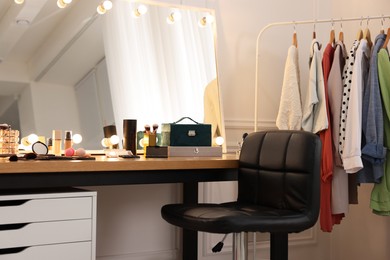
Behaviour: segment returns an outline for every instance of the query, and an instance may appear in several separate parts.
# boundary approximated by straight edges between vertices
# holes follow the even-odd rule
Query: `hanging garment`
[[[302,126],[303,130],[311,132],[316,133],[328,128],[328,121],[326,111],[325,95],[323,75],[322,66],[322,55],[320,49],[321,47],[319,43],[316,39],[313,39],[311,46],[310,58],[311,60],[309,74],[309,82],[305,100],[303,104],[303,111]]]
[[[386,37],[383,33],[376,37],[374,46],[371,53],[368,81],[363,94],[362,125],[364,139],[362,141],[362,156],[364,167],[361,171],[358,172],[358,183],[379,183],[384,173],[384,162],[386,154],[386,149],[383,142],[384,141],[383,116],[382,106],[378,76],[377,58],[379,50],[383,45]]]
[[[355,40],[348,55],[346,59],[346,63],[344,67],[342,81],[343,79],[343,93],[341,111],[340,117],[339,144],[339,152],[341,157],[343,156],[343,152],[345,137],[346,117],[348,109],[349,98],[350,92],[350,86],[352,82],[351,77],[353,70],[355,59],[355,53],[359,45],[359,41]]]
[[[332,133],[333,144],[334,154],[334,164],[338,166],[342,166],[341,156],[340,156],[339,152],[340,118],[342,102],[343,88],[342,71],[345,65],[346,57],[345,45],[340,41],[336,43],[335,48],[334,57],[328,80],[328,87],[329,103],[331,119]]]
[[[335,223],[333,219],[331,207],[331,189],[332,185],[333,163],[332,133],[331,130],[329,109],[328,94],[328,78],[333,60],[334,53],[334,49],[332,44],[328,43],[325,49],[323,54],[322,65],[323,72],[324,92],[324,101],[326,108],[328,124],[328,128],[318,132],[322,143],[321,166],[321,179],[320,210],[320,219],[321,229],[326,232],[331,232],[332,228]]]
[[[297,47],[293,45],[289,47],[287,59],[285,66],[284,77],[279,108],[279,109],[276,121],[276,126],[281,130],[301,130],[302,116],[302,109],[300,89],[299,74],[298,51]]]
[[[384,48],[381,48],[378,54],[378,76],[379,80],[382,99],[384,111],[383,115],[384,123],[384,135],[385,137],[384,142],[386,147],[390,147],[390,64],[388,51]],[[390,216],[390,153],[387,153],[386,157],[386,161],[384,167],[385,171],[380,183],[375,184],[372,192],[371,197],[370,206],[375,214],[387,216]]]
[[[363,92],[365,88],[368,76],[370,55],[370,49],[366,39],[362,39],[355,54],[355,60],[353,70],[350,76],[351,81],[348,108],[346,112],[345,138],[344,143],[342,159],[344,168],[347,173],[355,173],[363,168],[363,163],[361,157],[362,122],[362,108]]]
[[[340,131],[339,127],[340,123],[340,117],[342,102],[343,87],[342,72],[345,65],[346,55],[345,47],[342,41],[338,41],[335,46],[334,57],[328,80],[329,109],[330,113],[332,134],[333,152],[334,159],[332,181],[332,194],[331,198],[332,212],[333,215],[338,214],[347,214],[349,207],[348,176],[344,170],[339,152],[339,137]]]

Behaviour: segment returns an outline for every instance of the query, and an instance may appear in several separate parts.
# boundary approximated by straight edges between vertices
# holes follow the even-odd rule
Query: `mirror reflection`
[[[0,121],[9,122],[14,129],[19,127],[22,136],[33,132],[50,137],[52,129],[71,130],[84,136],[82,146],[88,149],[102,149],[100,142],[103,136],[103,126],[115,123],[119,134],[122,130],[122,120],[126,118],[137,118],[138,129],[142,130],[144,124],[164,123],[176,121],[183,116],[188,116],[202,123],[204,118],[221,123],[215,56],[215,24],[209,20],[209,10],[164,5],[150,2],[115,1],[112,9],[103,15],[97,15],[96,8],[101,1],[75,1],[65,9],[59,9],[54,1],[39,0],[26,2],[22,5],[15,5],[10,0],[8,4],[0,3],[0,31],[1,39],[8,39],[8,50],[0,49],[0,91],[2,102],[0,108]],[[207,91],[215,96],[211,100],[218,105],[217,109],[209,105],[207,111],[204,111],[204,90],[209,85],[217,90]],[[28,24],[21,25],[14,22],[25,11],[35,9],[37,13]],[[18,39],[11,39],[10,35],[15,35],[15,31],[19,32]],[[220,124],[217,130],[221,135],[223,128]],[[32,2],[41,7],[32,6]],[[213,111],[212,115],[204,112]],[[8,25],[8,30],[3,29]]]

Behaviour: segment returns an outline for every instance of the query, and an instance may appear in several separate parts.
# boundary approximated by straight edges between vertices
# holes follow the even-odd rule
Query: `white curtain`
[[[166,18],[172,10],[168,7],[154,6],[148,6],[148,13],[138,18],[133,17],[134,3],[127,1],[116,1],[114,8],[105,15],[103,33],[113,107],[118,134],[122,136],[122,125],[123,119],[137,119],[137,129],[142,131],[144,124],[167,123],[175,121],[187,115],[195,120],[202,122],[204,113],[203,108],[203,92],[208,83],[216,78],[216,71],[214,37],[214,32],[210,25],[204,28],[199,27],[197,21],[205,14],[187,10],[180,10],[183,18],[178,22],[170,25],[166,23]]]

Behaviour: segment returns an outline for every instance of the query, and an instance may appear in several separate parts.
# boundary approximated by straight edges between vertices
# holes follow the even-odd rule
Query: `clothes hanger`
[[[294,30],[292,39],[292,43],[297,49],[298,45],[297,36],[296,30],[296,26],[294,22]]]
[[[367,18],[367,26],[364,31],[363,38],[367,40],[368,46],[371,48],[373,44],[371,40],[371,36],[369,28],[369,18]]]
[[[340,42],[344,42],[344,36],[342,24],[342,18],[340,24],[339,40]]]
[[[384,16],[382,13],[381,26],[380,34],[384,34],[384,19],[385,21]]]
[[[313,26],[313,28],[312,39],[316,39],[316,20]]]
[[[387,33],[385,41],[382,47],[383,48],[387,48],[388,43],[390,38],[390,26],[387,31]]]
[[[360,22],[360,26],[359,30],[357,34],[357,40],[361,41],[360,40],[364,37],[363,36],[362,24],[363,16]]]
[[[334,45],[335,43],[335,34],[334,27],[333,18],[332,21],[332,27],[330,33],[330,37],[329,44],[330,44]]]

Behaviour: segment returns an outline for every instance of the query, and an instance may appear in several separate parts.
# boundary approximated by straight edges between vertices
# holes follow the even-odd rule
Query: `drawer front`
[[[92,219],[84,219],[82,220],[60,221],[48,222],[32,223],[21,226],[17,225],[6,225],[0,226],[1,229],[0,234],[0,249],[41,245],[85,241],[92,241]]]
[[[92,246],[91,242],[82,242],[78,243],[73,243],[50,245],[39,246],[35,246],[24,248],[19,248],[15,250],[17,252],[8,252],[5,250],[0,250],[0,260],[92,260]]]
[[[25,223],[48,221],[64,220],[88,218],[92,218],[92,197],[76,197],[74,198],[58,198],[36,199],[26,200],[4,201],[0,201],[0,224]]]

